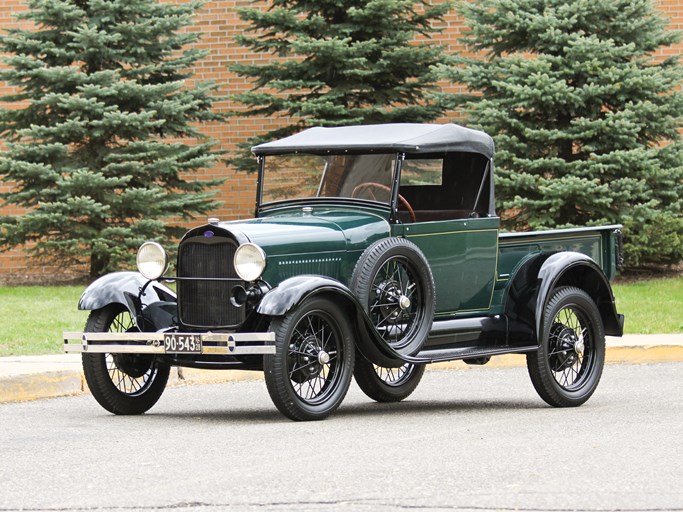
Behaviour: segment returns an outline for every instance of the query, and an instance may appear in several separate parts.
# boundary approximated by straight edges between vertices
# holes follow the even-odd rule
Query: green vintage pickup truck
[[[343,401],[353,376],[367,396],[382,403],[406,399],[421,381],[426,363],[455,360],[482,365],[498,354],[525,354],[532,383],[543,400],[556,407],[580,406],[593,394],[601,377],[605,353],[605,335],[621,336],[624,316],[617,314],[610,283],[621,261],[619,225],[525,233],[500,233],[500,220],[494,209],[494,143],[487,134],[452,124],[391,124],[381,125],[307,129],[299,134],[252,148],[259,163],[255,218],[238,221],[211,220],[187,232],[179,243],[175,274],[168,274],[168,255],[158,242],[145,242],[138,251],[138,272],[117,272],[95,281],[83,293],[78,308],[91,311],[84,333],[64,333],[66,352],[82,352],[84,372],[93,395],[103,407],[114,414],[140,414],[152,407],[163,393],[171,366],[264,371],[268,391],[277,409],[293,420],[319,420],[331,414]],[[174,280],[178,294],[161,283]]]

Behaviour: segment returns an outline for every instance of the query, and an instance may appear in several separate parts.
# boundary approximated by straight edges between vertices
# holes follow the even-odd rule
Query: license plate
[[[194,353],[196,354],[201,353],[202,349],[201,338],[199,335],[185,334],[164,334],[164,348],[166,353]]]

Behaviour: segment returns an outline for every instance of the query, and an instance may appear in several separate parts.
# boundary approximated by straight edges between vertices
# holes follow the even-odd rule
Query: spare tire
[[[353,272],[350,287],[365,309],[375,330],[388,345],[401,355],[415,355],[423,346],[431,328],[435,307],[435,289],[433,277],[426,258],[417,246],[406,239],[393,237],[379,240],[368,247],[360,257]]]

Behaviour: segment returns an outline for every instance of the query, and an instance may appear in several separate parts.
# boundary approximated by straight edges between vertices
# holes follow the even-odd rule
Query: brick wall
[[[207,1],[197,16],[193,30],[201,31],[203,36],[199,46],[208,50],[210,54],[194,69],[197,80],[213,80],[220,85],[220,94],[225,96],[249,89],[249,84],[243,79],[229,72],[227,68],[229,64],[237,62],[251,63],[265,60],[264,56],[251,53],[234,43],[234,37],[247,27],[235,14],[235,8],[252,5],[249,0],[231,0],[227,1]],[[255,176],[234,171],[221,163],[197,176],[209,178],[218,176],[228,178],[217,194],[223,204],[213,215],[227,220],[251,215],[254,207],[255,189]],[[53,280],[72,278],[80,273],[79,268],[68,275],[39,263],[27,261],[26,251],[18,249],[0,254],[0,282],[23,282]],[[233,117],[226,123],[205,126],[202,131],[219,142],[220,149],[230,151],[238,143],[253,135],[262,133],[277,124],[277,119],[266,119]],[[451,52],[461,49],[456,39],[461,36],[462,22],[458,15],[453,12],[446,17],[444,31],[433,39],[446,45]],[[656,3],[659,10],[671,20],[671,29],[683,30],[683,0],[661,0]],[[21,0],[0,0],[0,28],[6,29],[17,26],[15,15],[26,8]],[[226,100],[216,104],[217,110],[226,112],[239,107]],[[7,207],[0,210],[2,214],[18,215],[22,213],[19,209]],[[680,54],[683,44],[664,51],[662,55]],[[9,89],[0,82],[0,95],[8,93]],[[7,185],[0,182],[0,192],[7,190]]]

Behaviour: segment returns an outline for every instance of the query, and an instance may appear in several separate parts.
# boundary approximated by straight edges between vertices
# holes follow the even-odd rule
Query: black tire
[[[169,377],[170,366],[157,364],[155,356],[143,354],[82,353],[82,362],[86,381],[93,396],[102,407],[113,414],[122,415],[137,415],[146,412],[158,401],[164,390]],[[89,316],[85,328],[85,332],[127,332],[138,331],[127,308],[119,304],[111,304],[101,309],[92,311]]]
[[[356,295],[368,314],[375,329],[388,345],[402,355],[413,355],[421,349],[428,336],[432,324],[436,301],[434,281],[428,262],[418,247],[408,240],[393,237],[380,240],[369,246],[360,257],[353,272],[350,287]]]
[[[537,352],[527,354],[527,366],[531,380],[540,397],[549,404],[556,407],[576,407],[586,402],[594,392],[601,378],[605,355],[605,338],[603,324],[596,305],[589,295],[583,290],[573,287],[563,287],[555,290],[544,311],[542,340]]]
[[[353,372],[355,351],[348,319],[339,306],[327,298],[313,297],[306,300],[296,309],[283,317],[274,318],[270,326],[276,337],[276,354],[264,356],[265,380],[271,399],[280,412],[290,419],[300,421],[323,420],[338,408],[348,391]]]
[[[407,363],[397,368],[379,367],[361,356],[357,356],[354,372],[354,377],[361,390],[370,398],[378,402],[399,402],[411,395],[422,379],[425,369],[424,363],[419,365]]]

